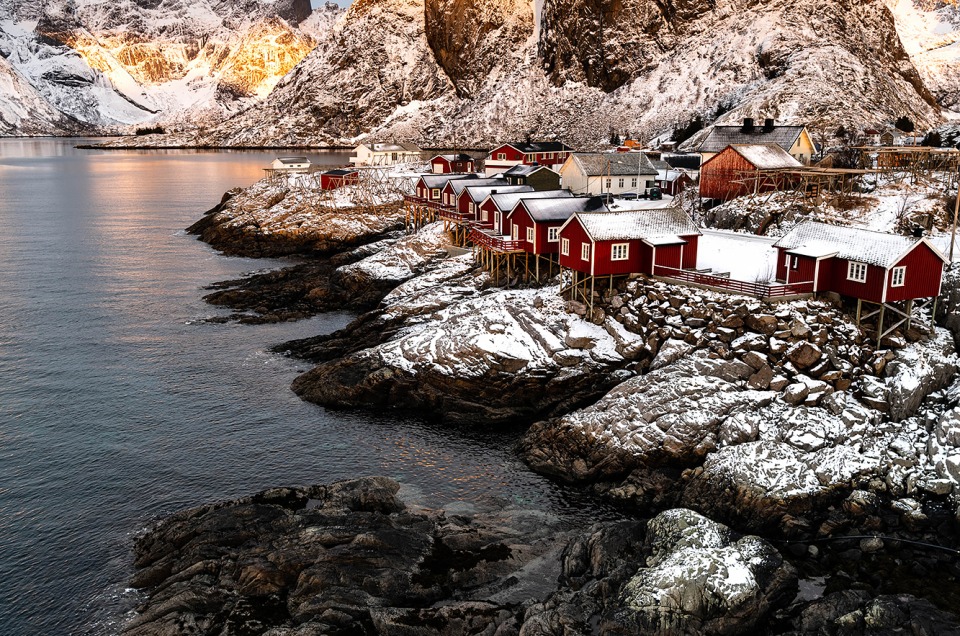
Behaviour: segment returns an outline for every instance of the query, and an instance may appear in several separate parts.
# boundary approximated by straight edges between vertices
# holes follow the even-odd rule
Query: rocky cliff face
[[[952,7],[903,8],[915,0],[623,0],[607,4],[594,0],[359,0],[338,20],[335,8],[322,9],[307,18],[307,0],[183,3],[72,3],[60,0],[33,13],[0,3],[0,11],[21,20],[35,19],[48,44],[68,44],[96,74],[93,83],[118,89],[139,111],[105,118],[118,123],[156,119],[181,122],[189,134],[150,140],[149,144],[299,145],[351,144],[363,138],[411,139],[432,146],[486,146],[499,139],[527,136],[565,141],[586,148],[602,144],[611,128],[646,138],[665,132],[696,114],[725,121],[751,115],[827,127],[883,124],[907,114],[921,129],[940,121],[939,102],[950,105],[955,95],[950,64],[925,64],[919,73],[909,56],[949,55],[930,38],[943,29],[915,15],[946,17]],[[93,106],[68,112],[87,122]],[[21,73],[39,56],[14,63]],[[27,76],[36,87],[44,81],[42,72]]]

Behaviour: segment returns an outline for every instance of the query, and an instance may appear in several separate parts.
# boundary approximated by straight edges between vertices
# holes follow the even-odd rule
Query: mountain
[[[820,130],[883,124],[906,114],[922,129],[942,121],[940,105],[956,106],[958,73],[941,59],[951,47],[935,46],[957,8],[932,0],[512,0],[356,0],[345,13],[329,7],[310,14],[305,0],[134,1],[56,0],[33,16],[21,13],[0,24],[0,54],[5,50],[3,25],[35,22],[36,53],[15,55],[11,65],[59,110],[79,120],[100,125],[160,122],[178,133],[134,141],[160,145],[348,145],[365,138],[414,140],[429,146],[481,147],[503,138],[559,139],[586,148],[604,144],[612,130],[642,137],[660,136],[697,115],[723,123],[749,116],[807,123]],[[55,48],[69,70],[80,56],[89,73],[51,73],[44,46]],[[84,98],[58,99],[71,81]]]
[[[960,7],[955,0],[888,0],[888,5],[895,16],[897,30],[904,47],[926,84],[934,94],[941,105],[955,111],[960,110]]]
[[[329,8],[312,15],[309,0],[203,0],[199,2],[139,0],[105,3],[92,0],[58,0],[30,5],[0,1],[0,56],[54,108],[70,118],[86,123],[91,130],[147,124],[189,128],[218,122],[269,94],[277,82],[303,59],[329,27],[339,10]]]

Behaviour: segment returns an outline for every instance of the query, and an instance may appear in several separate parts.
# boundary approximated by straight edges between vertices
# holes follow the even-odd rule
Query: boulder
[[[745,325],[753,331],[769,336],[775,333],[778,327],[778,321],[776,317],[768,314],[751,314],[745,317]]]
[[[815,344],[805,341],[801,341],[788,348],[784,355],[792,363],[801,369],[805,369],[814,365],[820,360],[823,354],[819,347]]]

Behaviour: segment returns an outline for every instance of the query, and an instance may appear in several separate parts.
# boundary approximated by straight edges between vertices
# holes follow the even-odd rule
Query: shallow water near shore
[[[573,523],[587,523],[599,515],[585,500],[528,471],[511,452],[518,432],[451,430],[410,418],[329,412],[298,400],[288,385],[308,365],[267,352],[272,344],[335,330],[349,322],[349,314],[328,314],[304,322],[254,326],[205,323],[204,318],[227,314],[202,302],[205,285],[285,263],[224,257],[181,230],[218,202],[225,189],[254,183],[276,152],[104,151],[77,150],[78,139],[0,139],[0,535],[0,635],[115,634],[137,597],[125,587],[132,570],[131,540],[151,519],[187,506],[248,494],[275,485],[317,483],[368,474],[393,476],[425,506],[500,499],[566,517]],[[308,153],[315,162],[343,164],[347,153]]]

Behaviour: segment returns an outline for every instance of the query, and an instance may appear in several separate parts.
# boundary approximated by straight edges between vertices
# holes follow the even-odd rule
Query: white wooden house
[[[560,172],[563,186],[576,194],[596,196],[603,194],[618,195],[624,193],[635,193],[641,195],[656,184],[658,172],[645,154],[638,152],[628,153],[573,153],[561,167]]]
[[[279,157],[271,163],[271,170],[277,171],[308,172],[312,164],[310,160],[306,157]]]
[[[422,151],[417,145],[410,143],[365,143],[356,147],[354,153],[349,162],[356,166],[386,166],[419,161],[422,155]]]

